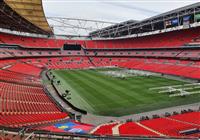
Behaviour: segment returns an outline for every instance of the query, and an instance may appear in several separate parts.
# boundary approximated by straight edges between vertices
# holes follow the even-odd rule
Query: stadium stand
[[[142,121],[141,124],[150,128],[163,134],[165,134],[169,136],[180,136],[182,135],[178,132],[185,130],[194,129],[192,128],[197,128],[199,127],[191,124],[180,122],[174,120],[170,120],[165,118],[157,118],[159,119],[155,119],[144,121]],[[162,126],[164,127],[161,127]]]
[[[3,42],[6,42],[7,45],[19,45],[23,47],[30,48],[60,48],[64,45],[58,46],[58,45],[56,40],[54,39],[38,38],[28,37],[24,37],[15,35],[5,34],[0,34],[0,37],[2,41]],[[5,43],[3,43],[1,43],[3,44]]]
[[[189,29],[177,31],[170,32],[158,34],[156,35],[152,35],[141,37],[129,39],[113,40],[96,41],[92,41],[86,42],[86,47],[89,48],[103,49],[108,48],[118,49],[123,48],[174,48],[183,46],[188,43],[192,41],[195,38],[199,37],[200,32],[200,28],[192,28],[194,29]]]
[[[0,80],[3,81],[17,83],[26,85],[41,86],[42,86],[41,83],[40,79],[36,78],[38,77],[32,77],[34,76],[27,75],[20,73],[15,72],[6,70],[0,70]]]
[[[7,34],[0,34],[0,39],[1,37],[2,42],[7,42],[1,44],[15,45],[19,45],[26,48],[62,48],[65,43],[76,43],[80,44],[86,48],[89,49],[103,49],[110,48],[108,49],[113,49],[140,48],[179,48],[189,43],[194,39],[198,37],[200,32],[200,28],[190,28],[192,29],[187,29],[183,30],[164,33],[159,34],[155,35],[151,35],[143,37],[129,39],[109,40],[100,41],[90,40],[80,41],[82,40],[76,40],[72,41],[68,40],[57,40],[49,38],[50,39],[44,38],[37,38],[25,37]]]
[[[51,120],[55,120],[62,119],[68,116],[64,113],[61,113],[57,107],[55,105],[46,95],[41,87],[28,86],[11,83],[4,82],[0,82],[1,90],[1,120],[0,124],[2,125],[9,126],[13,126],[18,127],[27,124],[31,125],[36,124],[38,124],[44,122],[50,122]]]
[[[160,50],[152,54],[153,51],[144,51],[145,55],[150,57],[155,56],[155,58],[141,58],[142,54],[138,54],[138,52],[133,52],[140,58],[130,58],[124,54],[116,53],[116,57],[107,57],[108,53],[103,57],[74,56],[70,57],[65,56],[45,58],[40,56],[42,55],[32,58],[38,54],[33,51],[29,58],[18,58],[18,60],[1,60],[1,67],[5,67],[1,71],[0,84],[2,88],[1,91],[1,114],[0,125],[12,127],[17,127],[39,125],[59,122],[64,119],[68,118],[68,114],[61,112],[51,100],[46,95],[41,87],[40,80],[40,73],[44,68],[51,69],[73,69],[78,68],[78,69],[94,67],[117,66],[132,69],[136,69],[149,71],[173,75],[199,79],[199,60],[181,60],[176,58],[185,58],[183,57],[197,58],[198,51],[194,50],[180,51],[181,50],[168,51],[162,56],[163,51]],[[119,136],[139,136],[160,137],[164,136],[177,137],[181,136],[184,137],[189,135],[180,134],[180,132],[193,129],[199,129],[199,120],[198,122],[199,112],[192,112],[192,113],[177,115],[166,118],[160,118],[137,122],[129,122],[121,124],[117,123],[111,124],[104,124],[98,128],[93,134],[98,135],[106,135],[111,136],[115,134],[112,129],[118,125],[118,132]],[[200,135],[196,133],[188,136],[192,138]],[[14,52],[15,57],[18,51],[9,50],[6,52]],[[45,56],[49,53],[48,52],[41,52]],[[59,53],[55,51],[55,55],[59,55]],[[101,52],[101,56],[103,56],[105,52]],[[190,118],[196,118],[196,121]],[[1,57],[5,58],[8,56],[3,56]],[[164,57],[162,59],[158,57]],[[189,55],[184,55],[186,53]]]
[[[59,121],[67,117],[68,116],[64,113],[43,113],[39,114],[32,114],[16,115],[6,115],[1,117],[1,121],[0,124],[4,126],[17,127],[28,126],[33,125],[46,124]]]
[[[169,118],[183,122],[187,122],[193,124],[200,125],[200,118],[199,120],[200,116],[200,112],[189,112],[191,113],[186,113],[172,116]]]
[[[31,37],[15,35],[3,33],[0,33],[0,37],[1,41],[0,44],[7,45],[18,45],[24,48],[36,48],[40,49],[44,48],[49,49],[58,49],[62,48],[64,44],[72,43],[73,44],[79,44],[84,45],[85,43],[85,41],[81,40],[67,40],[61,39],[49,38],[45,38]]]
[[[42,70],[42,69],[39,68],[28,64],[18,63],[15,64],[8,68],[7,69],[14,72],[17,72],[30,75],[35,76],[39,76]]]
[[[93,131],[93,134],[104,135],[112,135],[113,134],[112,129],[112,128],[118,124],[119,123],[107,123],[109,124],[104,124],[98,128],[94,133]]]
[[[106,136],[108,139],[114,135],[122,137],[125,136],[129,137],[166,138],[195,138],[200,137],[200,111],[196,111],[173,115],[166,117],[152,118],[145,120],[105,123],[95,127],[92,125],[78,122],[74,120],[74,114],[63,109],[61,105],[48,92],[42,82],[42,72],[54,69],[83,69],[105,67],[115,67],[153,72],[158,73],[198,80],[200,79],[200,51],[199,47],[200,43],[200,27],[192,26],[187,28],[168,31],[150,35],[134,37],[116,38],[94,38],[89,37],[85,39],[68,39],[51,36],[51,31],[48,32],[28,21],[6,4],[0,1],[0,14],[1,18],[0,27],[3,28],[18,31],[46,35],[46,37],[35,37],[5,33],[0,33],[0,127],[8,127],[9,130],[29,128],[34,131],[48,132],[49,135],[57,132],[67,135],[88,134],[90,139],[92,136],[99,137]],[[69,50],[63,47],[66,44],[76,44],[81,46],[80,50]],[[0,135],[0,139],[4,139],[9,140],[13,139],[13,135],[9,134],[7,135]],[[14,136],[17,140],[19,135]],[[16,21],[20,20],[21,24]],[[21,132],[17,130],[17,133]]]
[[[175,75],[191,78],[194,78],[198,79],[200,78],[198,74],[200,71],[199,66],[198,68],[198,63],[192,65],[191,62],[193,61],[181,61],[166,59],[165,60],[161,59],[136,59],[133,61],[131,61],[119,64],[120,67],[123,67],[133,69],[143,70],[155,72],[166,74]],[[180,63],[184,62],[183,63],[183,64]]]
[[[157,136],[159,135],[149,130],[145,129],[145,128],[138,125],[137,123],[133,122],[128,122],[126,123],[125,123],[120,126],[119,126],[118,130],[119,128],[119,134],[122,135],[136,135],[140,136],[138,135],[147,136]]]
[[[118,124],[119,124],[118,129],[117,127],[118,135],[125,136],[169,136],[173,137],[182,136],[183,139],[186,135],[181,133],[181,131],[191,130],[196,129],[198,130],[200,128],[199,121],[199,112],[189,112],[187,113],[186,113],[175,115],[169,117],[152,119],[148,120],[144,120],[139,122],[134,122],[118,123],[116,122],[100,125],[93,130],[96,130],[92,133],[95,134],[106,135],[110,135],[114,134],[114,132],[113,128]],[[190,138],[192,138],[199,135],[198,132],[196,134],[192,133],[188,134]]]

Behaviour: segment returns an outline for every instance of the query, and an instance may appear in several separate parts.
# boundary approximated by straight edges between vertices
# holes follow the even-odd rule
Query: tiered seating
[[[13,44],[20,45],[27,48],[62,48],[64,43],[77,43],[87,48],[96,48],[100,49],[105,48],[115,48],[113,49],[120,48],[168,48],[179,47],[189,43],[200,35],[200,29],[198,26],[197,28],[193,28],[189,29],[174,31],[152,35],[134,38],[123,39],[113,40],[101,40],[97,41],[93,40],[68,40],[60,39],[46,38],[42,38],[26,37],[8,34],[0,34],[1,43],[4,44],[4,42],[7,44]]]
[[[38,67],[45,67],[49,69],[79,69],[88,68],[92,66],[93,66],[87,57],[55,57],[53,58],[40,58],[40,61],[37,60],[39,59],[21,59],[22,61]]]
[[[8,68],[8,70],[16,72],[30,75],[35,76],[39,76],[42,70],[41,68],[36,67],[32,65],[21,63],[16,63],[16,64],[11,66],[11,67]]]
[[[155,72],[167,74],[173,75],[186,77],[191,78],[199,79],[200,77],[200,75],[197,73],[200,73],[200,70],[199,65],[195,64],[196,65],[189,65],[191,61],[177,61],[172,60],[170,63],[169,61],[165,59],[165,63],[164,60],[162,63],[162,59],[133,59],[133,60],[128,62],[122,63],[119,64],[120,67],[123,67],[133,69],[143,70]],[[187,62],[186,64],[177,64],[177,62]]]
[[[95,66],[96,67],[100,67],[111,66],[109,58],[93,58],[91,59],[93,63]]]
[[[122,136],[148,136],[153,137],[166,136],[176,137],[180,136],[185,137],[186,135],[182,133],[181,132],[194,129],[200,129],[200,123],[199,125],[200,117],[200,112],[188,112],[190,113],[186,113],[172,116],[164,118],[159,118],[147,120],[145,120],[138,122],[131,122],[121,123],[121,124],[116,122],[103,124],[96,127],[92,132],[93,134],[106,135],[111,135],[116,134]],[[199,133],[192,133],[186,136],[192,138],[200,136],[199,135]]]
[[[91,57],[93,58],[83,57],[58,57],[56,58],[43,58],[35,59],[37,58],[22,59],[20,60],[28,64],[18,63],[16,64],[11,67],[7,68],[9,70],[27,74],[31,75],[35,75],[39,76],[40,72],[41,72],[41,68],[45,67],[49,69],[79,69],[91,67],[116,66],[133,69],[150,71],[160,73],[179,76],[191,78],[198,79],[200,78],[199,71],[200,73],[200,65],[199,61],[178,60],[170,59],[161,59],[133,58],[112,57],[108,58],[104,57],[105,58],[99,58]],[[19,71],[19,67],[21,68]]]
[[[180,122],[173,120],[165,118],[157,118],[159,119],[155,119],[143,121],[142,120],[141,124],[161,133],[169,136],[180,136],[182,135],[178,132],[191,129],[198,128],[198,126],[182,122]]]
[[[93,134],[102,135],[112,135],[113,134],[112,129],[112,128],[118,124],[119,123],[107,123],[109,124],[105,124],[101,126],[94,132],[93,133]]]
[[[62,61],[58,61],[60,60],[55,58],[49,59],[52,61],[45,63],[45,67],[47,67],[49,69],[67,69],[65,68],[70,69],[80,69],[87,68],[91,66],[92,66],[92,65],[88,59],[87,57],[64,57],[63,56]]]
[[[25,126],[34,125],[42,124],[55,122],[62,119],[67,117],[67,114],[65,113],[55,113],[51,114],[47,113],[43,113],[41,114],[32,114],[16,115],[8,115],[0,116],[0,125],[6,126],[17,127]]]
[[[11,65],[15,63],[15,60],[0,60],[0,68],[6,67]]]
[[[87,51],[87,56],[93,56],[93,57],[97,55],[98,56],[109,57],[118,56],[125,57],[123,56],[131,57],[135,56],[136,57],[142,57],[167,58],[186,58],[199,59],[200,57],[200,50],[198,49],[178,49],[172,50],[168,49],[168,50],[159,49],[157,50],[141,50],[113,51],[96,51],[94,52],[93,50]],[[82,56],[84,55],[84,51],[66,51],[50,50],[46,51],[44,50],[40,51],[32,50],[26,50],[6,49],[2,49],[2,51],[0,51],[0,58],[4,58],[21,57],[39,57],[44,56],[42,57],[55,56],[60,56],[58,57],[65,56]]]
[[[193,58],[197,59],[200,58],[200,50],[199,49],[195,49],[193,50],[185,50],[177,56],[183,58],[192,58],[195,59]]]
[[[116,66],[133,69],[143,70],[191,78],[200,79],[200,61],[178,60],[174,60],[181,58],[199,58],[200,50],[184,50],[180,49],[170,50],[155,50],[113,51],[102,51],[97,53],[99,57],[95,57],[95,52],[91,53],[85,56],[83,51],[78,54],[76,51],[72,52],[62,51],[64,52],[57,51],[17,50],[5,49],[0,52],[0,58],[4,59],[14,57],[25,57],[23,58],[16,58],[19,60],[0,60],[0,67],[5,69],[0,69],[0,125],[16,127],[53,122],[67,117],[67,113],[62,113],[51,100],[50,100],[41,87],[41,84],[39,78],[42,68],[46,67],[48,69],[81,69],[91,67]],[[64,43],[75,43],[77,42],[83,45],[87,48],[140,48],[150,48],[179,47],[183,45],[199,35],[200,28],[178,31],[177,31],[150,36],[128,39],[115,40],[93,41],[60,40],[41,38],[22,37],[18,36],[3,34],[0,35],[1,40],[4,40],[0,43],[13,44],[17,44],[27,48],[58,48],[62,47]],[[199,111],[187,114],[172,116],[168,118],[162,118],[143,121],[139,123],[133,122],[129,122],[119,125],[118,129],[121,136],[126,135],[158,136],[160,134],[171,136],[181,136],[180,131],[195,128],[199,128]],[[113,128],[119,124],[117,123],[111,123],[100,126],[93,134],[102,135],[113,135]],[[42,57],[39,56],[52,56],[48,58]],[[198,134],[194,134],[194,136],[198,136]],[[132,58],[133,56],[139,58]],[[148,59],[144,57],[151,57]]]
[[[191,29],[181,30],[164,33],[153,35],[128,39],[109,40],[105,40],[93,41],[86,42],[87,45],[85,46],[88,48],[96,48],[100,49],[105,48],[146,48],[164,48],[162,47],[171,48],[178,47],[182,46],[187,43],[191,42],[191,40],[197,37],[199,37],[200,33],[200,28],[193,28]]]
[[[190,42],[185,45],[193,46],[197,46],[195,45],[199,46],[200,44],[200,37],[196,37],[198,38],[195,38]]]
[[[72,62],[66,63],[68,62],[62,62],[50,63],[46,64],[46,67],[49,69],[77,69],[90,68],[88,67],[92,66],[89,61],[85,61],[81,62]]]
[[[134,136],[132,135],[139,136],[157,136],[159,135],[155,133],[144,128],[140,126],[134,122],[128,122],[124,124],[123,123],[120,127],[119,125],[119,132],[122,137],[124,135],[129,136],[127,135]]]
[[[1,40],[7,44],[14,45],[20,45],[27,48],[60,48],[63,46],[58,46],[58,44],[57,44],[55,39],[40,38],[28,37],[19,36],[15,35],[7,34],[0,34],[0,36]]]
[[[68,56],[79,55],[84,55],[84,52],[82,51],[66,51],[62,50],[64,51],[54,50],[26,50],[28,49],[24,50],[8,49],[2,49],[4,50],[0,51],[0,58],[6,58],[10,57],[8,58],[15,57],[39,57],[44,56],[42,57],[48,56],[46,57],[51,56],[51,57],[54,56],[63,56],[70,55]]]
[[[68,116],[66,113],[62,113],[57,107],[48,97],[43,90],[41,86],[40,80],[38,76],[42,70],[39,68],[32,65],[17,62],[17,64],[15,60],[1,60],[1,66],[5,68],[0,70],[0,125],[14,127],[18,127],[46,123],[51,123],[65,118]]]
[[[187,113],[171,116],[170,118],[180,121],[185,122],[196,124],[200,126],[200,112],[189,112],[191,113]]]
[[[13,56],[8,52],[4,50],[0,50],[0,58],[8,58]]]
[[[200,77],[198,73],[200,72],[200,69],[198,61],[186,61],[182,60],[164,59],[153,59],[135,58],[118,58],[114,57],[116,58],[93,58],[92,60],[93,64],[97,67],[106,66],[116,66],[133,69],[149,71],[161,73],[166,74],[179,76],[197,79],[199,79]]]
[[[27,85],[40,86],[41,86],[41,82],[40,79],[39,79],[36,77],[31,76],[15,72],[6,70],[1,70],[0,68],[0,80],[4,81],[11,82],[19,83]]]
[[[46,96],[42,88],[40,87],[33,87],[22,85],[14,84],[12,83],[0,82],[0,88],[1,86],[0,93],[0,107],[1,105],[0,125],[13,126],[19,126],[23,125],[32,124],[31,125],[36,123],[45,122],[52,120],[61,119],[67,116],[65,113],[63,115],[53,102]]]
[[[3,82],[0,82],[1,90],[0,88],[1,92],[2,113],[13,114],[35,113],[44,112],[55,112],[59,111],[55,106],[49,99],[45,94],[42,88],[40,87],[33,87],[15,84]],[[35,107],[31,108],[29,108],[33,105]]]
[[[83,45],[85,41],[81,40],[66,40],[62,39],[48,38],[29,37],[15,35],[3,33],[1,33],[0,36],[0,44],[17,45],[19,45],[25,48],[51,48],[49,49],[56,48],[62,48],[65,43],[70,43],[77,44],[75,43]]]

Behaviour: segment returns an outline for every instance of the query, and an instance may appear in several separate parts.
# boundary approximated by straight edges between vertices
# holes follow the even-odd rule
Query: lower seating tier
[[[37,114],[32,114],[16,115],[0,115],[0,125],[4,126],[17,127],[33,125],[37,125],[47,123],[51,123],[57,121],[58,121],[67,117],[68,115],[65,113],[41,113]]]
[[[52,102],[41,87],[18,84],[14,83],[0,82],[0,125],[7,126],[16,127],[32,125],[44,123],[48,123],[60,120],[65,118],[69,115],[65,113],[62,113],[60,109]]]
[[[187,135],[181,132],[195,129],[200,130],[199,119],[200,121],[199,116],[200,112],[188,112],[190,113],[186,113],[175,115],[168,117],[145,120],[137,122],[133,122],[119,123],[115,122],[101,125],[96,127],[92,133],[94,134],[103,135],[111,135],[130,136],[147,136],[158,137],[162,136],[179,137],[188,137],[192,138],[200,136],[199,135],[199,133],[192,133]]]
[[[120,127],[119,125],[119,133],[122,137],[123,135],[130,136],[134,136],[132,135],[141,136],[159,136],[159,135],[152,131],[148,130],[143,127],[142,127],[136,123],[134,122],[128,122],[124,124],[123,123]]]

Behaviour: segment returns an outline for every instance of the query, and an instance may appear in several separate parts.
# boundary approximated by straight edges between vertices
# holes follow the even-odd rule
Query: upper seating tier
[[[170,48],[179,47],[189,43],[200,36],[200,27],[195,27],[197,28],[194,28],[179,30],[162,33],[140,37],[110,40],[69,40],[63,39],[45,38],[27,37],[8,34],[2,33],[0,35],[0,43],[2,44],[19,45],[26,48],[62,48],[65,43],[78,44],[79,44],[89,49],[104,49],[108,48],[112,49],[133,48]]]

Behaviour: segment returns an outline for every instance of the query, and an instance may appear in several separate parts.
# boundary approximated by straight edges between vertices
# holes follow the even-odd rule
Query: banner
[[[200,21],[200,14],[196,14],[194,15],[195,21]]]
[[[90,132],[88,131],[91,130],[92,126],[90,125],[83,124],[75,122],[67,122],[65,123],[61,123],[55,124],[55,127],[59,129],[63,130],[67,132],[82,134]]]
[[[178,18],[174,19],[171,21],[172,25],[178,25]]]
[[[61,133],[65,132],[70,133],[82,134],[86,134],[90,132],[94,127],[94,126],[88,124],[78,123],[80,122],[68,121],[70,122],[66,122],[54,124],[50,126],[41,127],[40,130],[45,130],[53,132],[63,132]]]
[[[189,25],[190,24],[190,20],[191,16],[190,15],[188,16],[184,16],[183,19],[183,25]]]
[[[165,27],[173,25],[172,24],[170,20],[169,20],[167,21],[165,21]]]
[[[189,16],[184,16],[183,19],[183,21],[187,21],[190,20],[191,16],[192,15],[187,15]]]

